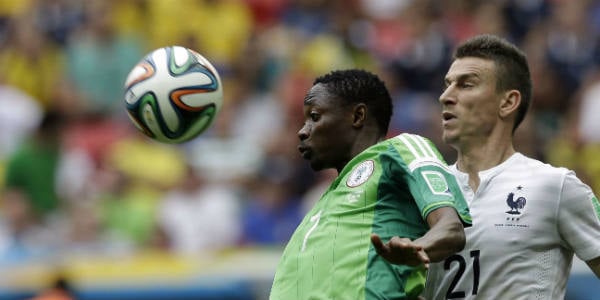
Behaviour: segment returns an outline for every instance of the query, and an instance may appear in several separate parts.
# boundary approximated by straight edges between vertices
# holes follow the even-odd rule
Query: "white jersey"
[[[466,243],[464,250],[439,263],[431,264],[424,295],[427,300],[448,299],[563,299],[574,253],[584,262],[600,256],[600,204],[590,188],[579,180],[571,170],[553,167],[518,153],[496,167],[479,173],[480,185],[475,193],[468,186],[468,175],[457,170],[456,165],[451,166],[470,207],[473,225],[465,229]]]

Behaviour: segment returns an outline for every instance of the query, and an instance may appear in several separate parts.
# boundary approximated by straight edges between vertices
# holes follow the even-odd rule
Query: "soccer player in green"
[[[375,74],[355,69],[334,71],[316,79],[304,100],[305,123],[298,133],[300,140],[298,148],[303,158],[309,161],[312,168],[316,171],[334,167],[339,175],[306,216],[294,233],[284,251],[276,272],[270,296],[270,300],[319,299],[416,299],[424,287],[427,264],[442,260],[463,248],[465,242],[463,226],[470,224],[469,211],[459,188],[438,151],[430,141],[417,135],[405,133],[385,140],[392,111],[392,102],[384,83]]]

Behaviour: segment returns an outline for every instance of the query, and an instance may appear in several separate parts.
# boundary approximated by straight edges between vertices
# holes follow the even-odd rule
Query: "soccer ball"
[[[128,115],[135,127],[149,137],[160,142],[175,144],[191,140],[196,137],[210,127],[222,105],[223,97],[221,80],[217,71],[209,61],[197,52],[181,46],[170,46],[154,50],[142,59],[130,72],[126,79],[124,87],[125,91],[124,99]]]

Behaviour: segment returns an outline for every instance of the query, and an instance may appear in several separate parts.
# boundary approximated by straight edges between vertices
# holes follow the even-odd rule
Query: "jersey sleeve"
[[[416,135],[408,134],[403,134],[397,137],[402,141],[401,147],[396,147],[405,162],[407,166],[407,174],[406,181],[424,220],[426,219],[428,214],[434,210],[441,207],[450,206],[455,208],[464,226],[471,226],[471,217],[469,211],[468,206],[455,178],[450,171],[446,163],[437,149],[432,142],[425,138]]]
[[[598,199],[590,188],[577,178],[574,172],[571,171],[566,174],[561,192],[558,214],[558,228],[561,238],[568,248],[572,249],[581,260],[587,261],[595,258],[600,257],[600,205]]]

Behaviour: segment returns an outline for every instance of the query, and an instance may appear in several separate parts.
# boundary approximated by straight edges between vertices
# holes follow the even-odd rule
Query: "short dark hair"
[[[484,34],[471,38],[464,42],[455,50],[454,59],[469,57],[476,57],[491,60],[495,63],[496,68],[497,86],[496,84],[497,91],[505,91],[515,89],[521,93],[521,102],[518,108],[513,131],[514,132],[524,119],[531,104],[532,92],[532,83],[526,55],[516,46],[505,39],[494,35]]]
[[[327,90],[333,95],[338,97],[344,104],[351,104],[364,103],[367,107],[368,111],[375,119],[382,136],[386,135],[388,130],[393,108],[392,100],[388,90],[382,80],[376,75],[367,71],[358,69],[349,69],[347,70],[336,70],[316,78],[313,85],[321,83],[326,86]]]

